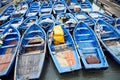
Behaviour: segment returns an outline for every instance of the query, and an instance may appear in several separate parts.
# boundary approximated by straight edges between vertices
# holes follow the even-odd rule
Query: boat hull
[[[117,63],[120,64],[120,57],[119,59],[120,55],[119,51],[120,49],[120,44],[119,46],[120,40],[120,36],[119,38],[120,34],[111,26],[113,25],[111,25],[106,22],[102,20],[98,20],[94,29],[95,32],[98,38],[102,44],[105,48],[110,54]]]
[[[101,48],[96,36],[95,35],[92,29],[89,27],[83,22],[79,22],[75,28],[73,34],[76,45],[78,48],[77,48],[79,53],[81,57],[81,59],[84,65],[85,69],[101,69],[108,68],[108,64],[105,56]]]

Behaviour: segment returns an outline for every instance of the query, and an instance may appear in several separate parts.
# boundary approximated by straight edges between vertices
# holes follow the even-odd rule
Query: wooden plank
[[[120,17],[120,6],[114,3],[107,0],[98,0],[102,5],[103,3],[103,7],[109,12],[113,15],[115,15],[119,17]]]
[[[43,33],[39,30],[35,30],[31,31],[27,34],[36,33],[41,33],[39,32]]]
[[[84,43],[88,42],[90,43],[91,42],[95,42],[95,40],[82,40],[78,42],[86,42]]]
[[[43,50],[37,50],[35,51],[31,51],[24,54],[26,55],[37,54],[43,53],[45,51]]]
[[[1,46],[1,48],[12,48],[17,46],[17,44],[15,44],[11,45]]]
[[[41,46],[41,44],[32,44],[30,45],[31,44],[23,46],[27,48],[28,47],[34,47]]]
[[[113,38],[108,38],[102,39],[103,41],[110,40],[115,40],[120,38],[118,37],[111,37]]]
[[[35,74],[37,75],[39,71],[38,72],[39,68],[40,60],[42,56],[39,54],[35,54],[37,55],[26,55],[28,56],[25,55],[19,56],[18,66],[18,70],[17,71],[19,76],[28,76],[31,77],[29,76],[33,77],[31,76]]]

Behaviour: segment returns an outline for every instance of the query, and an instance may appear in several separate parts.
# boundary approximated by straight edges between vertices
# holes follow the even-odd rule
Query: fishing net
[[[65,50],[67,51],[62,51],[57,53],[56,56],[57,60],[61,67],[73,66],[75,64],[74,53],[70,50]]]
[[[90,55],[86,57],[86,60],[88,64],[96,64],[100,63],[99,59],[95,56],[91,55]]]

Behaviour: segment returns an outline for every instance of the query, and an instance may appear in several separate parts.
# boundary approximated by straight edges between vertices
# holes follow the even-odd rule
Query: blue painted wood
[[[27,2],[29,4],[33,2],[33,0],[25,0],[25,2]]]
[[[16,9],[14,5],[10,5],[4,9],[0,15],[0,22],[4,23],[5,21],[9,20],[15,10]]]
[[[92,6],[89,0],[84,0],[84,3],[83,0],[80,1],[81,10],[87,12],[88,12],[92,11]]]
[[[0,70],[0,76],[7,76],[11,70],[13,66],[15,58],[16,58],[16,55],[19,48],[20,36],[19,32],[18,31],[18,30],[11,26],[10,26],[6,28],[1,32],[0,37],[5,36],[4,40],[3,38],[3,43],[0,47],[0,53],[1,51],[0,56],[0,60],[3,62],[1,63],[0,64],[1,69],[2,68],[4,64],[4,68],[5,66],[7,67],[2,70]],[[4,60],[3,58],[4,56]]]
[[[69,31],[73,31],[73,30],[76,25],[78,21],[71,13],[65,13],[67,14],[62,13],[64,14],[58,14],[57,17],[57,21],[61,22],[61,23],[65,24],[65,26]]]
[[[109,52],[117,63],[120,64],[120,35],[113,27],[113,26],[102,20],[98,20],[96,23],[94,30],[98,38],[107,51]]]
[[[53,13],[56,14],[62,13],[66,13],[67,4],[66,4],[64,0],[55,0],[53,6]]]
[[[18,4],[17,8],[14,13],[13,12],[12,18],[15,18],[24,17],[28,9],[28,3],[24,2],[22,2]]]
[[[77,12],[75,10],[76,5],[78,7],[79,7],[80,10],[80,2],[79,4],[77,0],[66,0],[67,6],[68,11],[71,13]]]
[[[22,24],[23,20],[23,18],[14,18],[9,21],[0,26],[0,33],[6,28],[10,26],[14,26],[12,27],[17,28]]]
[[[34,24],[30,26],[25,32],[22,37],[19,51],[18,51],[16,60],[15,69],[14,80],[32,79],[38,79],[40,77],[42,70],[45,58],[46,50],[46,35],[44,31],[41,27],[36,24]]]
[[[116,18],[115,24],[115,28],[119,34],[120,32],[120,18]]]
[[[96,36],[91,28],[87,26],[84,22],[79,22],[75,28],[73,34],[75,42],[77,46],[78,51],[81,57],[81,59],[86,70],[87,69],[95,69],[108,68],[108,64],[106,60],[106,58],[100,46],[99,41],[98,41]],[[87,59],[88,56],[94,56],[98,58],[99,62],[100,63],[93,63],[89,64],[86,59]]]
[[[46,1],[43,2],[41,6],[39,15],[44,14],[51,14],[52,12],[52,7],[53,9],[51,0],[48,0],[48,2]]]
[[[18,28],[19,32],[22,34],[26,31],[25,30],[33,24],[37,22],[38,18],[37,16],[30,16],[29,18],[28,16]]]
[[[44,29],[46,30],[44,31],[47,31],[53,27],[55,19],[53,15],[52,14],[48,14],[46,15],[41,15],[37,23]]]
[[[9,3],[11,1],[9,0],[1,0],[1,3],[3,6]]]
[[[92,17],[96,22],[98,19],[102,19],[111,24],[114,24],[114,18],[112,18],[112,17],[102,13],[97,11],[91,11],[93,12],[89,12],[89,16]]]
[[[84,12],[77,12],[76,14],[75,12],[75,17],[76,17],[78,21],[83,21],[84,22],[89,26],[93,27],[95,25],[95,21],[89,16]]]
[[[21,17],[19,18],[17,18],[11,19],[9,24],[14,27],[17,28],[21,25],[24,19]]]
[[[26,13],[26,17],[31,16],[37,16],[39,13],[40,7],[38,3],[39,2],[34,2],[30,4],[30,7]]]
[[[78,53],[74,44],[74,42],[71,35],[70,36],[69,30],[68,32],[64,25],[58,22],[55,22],[55,25],[59,25],[62,26],[63,32],[64,30],[64,35],[65,43],[64,44],[54,45],[54,40],[52,36],[53,36],[52,33],[53,33],[52,29],[48,31],[47,35],[48,37],[48,46],[50,53],[50,54],[55,65],[59,73],[63,73],[70,72],[81,69],[82,68],[81,65],[79,58],[79,57]],[[69,55],[66,57],[64,51],[69,51],[67,52],[71,51],[72,52],[72,56],[71,57],[75,58],[73,59],[75,63],[70,65],[70,64],[65,65],[67,61],[67,64],[70,60],[68,62],[66,58],[69,57],[71,56]],[[72,61],[71,62],[72,64]]]

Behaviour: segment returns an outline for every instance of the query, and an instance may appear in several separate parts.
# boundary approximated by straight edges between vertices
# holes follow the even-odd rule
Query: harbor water
[[[59,74],[52,60],[50,54],[49,56],[49,52],[47,52],[47,56],[45,61],[42,73],[39,79],[40,80],[120,80],[120,65],[116,63],[113,59],[109,54],[108,52],[104,50],[104,53],[108,62],[109,66],[109,68],[104,70],[85,70],[83,67],[81,70],[75,71],[69,73]],[[9,75],[8,76],[0,77],[0,80],[14,80],[14,67],[13,67]],[[104,12],[104,11],[101,7],[96,5],[94,1],[91,0],[93,6],[93,10],[96,11],[96,10],[99,11]],[[2,10],[1,8],[0,10]]]

